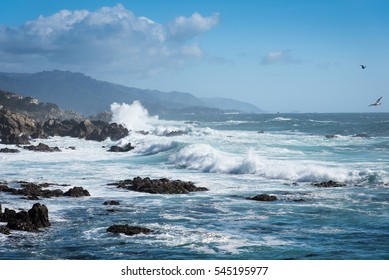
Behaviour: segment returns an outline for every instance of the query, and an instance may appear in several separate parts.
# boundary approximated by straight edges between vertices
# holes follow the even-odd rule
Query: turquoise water
[[[137,119],[137,129],[150,131],[148,136],[132,131],[129,137],[117,143],[106,141],[102,143],[77,139],[57,137],[40,141],[62,149],[61,153],[43,154],[26,151],[16,154],[0,154],[0,180],[18,186],[14,181],[48,182],[81,186],[91,192],[91,197],[43,199],[39,202],[47,205],[52,226],[39,233],[13,232],[10,236],[0,235],[0,259],[389,259],[389,114],[276,114],[246,115],[232,114],[228,115],[202,116],[188,115],[183,117],[167,116],[156,118],[144,116],[141,122]],[[183,195],[154,195],[127,191],[106,185],[117,180],[130,179],[136,176],[158,178],[164,177],[192,181],[199,187],[206,187],[210,191]],[[152,228],[154,232],[148,235],[127,236],[110,234],[105,230],[112,224],[124,223]],[[0,202],[4,208],[30,209],[33,202],[0,192]],[[129,153],[108,153],[106,147],[113,144],[124,144],[130,142],[137,148]],[[279,200],[272,202],[256,202],[245,198],[263,193],[276,195]],[[332,188],[317,188],[311,183],[329,180],[345,183],[346,187]],[[120,201],[119,206],[104,206],[102,202],[114,199]],[[168,137],[170,131],[183,131],[182,135]],[[75,145],[76,150],[66,149]],[[70,187],[56,187],[65,190]]]

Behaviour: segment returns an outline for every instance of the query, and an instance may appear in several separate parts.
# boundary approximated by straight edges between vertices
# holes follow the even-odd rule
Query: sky
[[[243,0],[237,1],[215,0],[116,0],[14,0],[0,2],[0,72],[32,73],[56,69],[83,73],[97,79],[147,89],[187,92],[199,97],[224,97],[252,103],[267,112],[389,112],[389,0],[330,0],[322,1],[300,0]],[[367,106],[382,96],[382,106]],[[361,64],[368,66],[362,70]]]

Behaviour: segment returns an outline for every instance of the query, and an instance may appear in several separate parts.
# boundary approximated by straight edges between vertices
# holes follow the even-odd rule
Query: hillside
[[[43,102],[53,103],[58,105],[65,110],[75,110],[85,115],[90,115],[109,110],[109,106],[114,102],[124,103],[131,103],[135,100],[139,100],[152,114],[160,114],[165,112],[193,110],[196,108],[201,111],[204,108],[217,108],[221,110],[226,110],[225,102],[228,101],[230,105],[236,102],[229,99],[225,99],[221,102],[209,102],[196,97],[190,93],[174,92],[163,92],[155,90],[150,90],[124,86],[94,79],[81,73],[77,73],[56,70],[54,71],[46,71],[33,74],[19,73],[0,73],[0,89],[17,93],[23,96],[33,96]],[[251,109],[246,111],[240,106],[228,106],[228,110],[233,110],[245,112],[252,112],[252,107],[256,108],[258,113],[262,111],[250,103]]]
[[[33,97],[23,97],[17,94],[4,91],[0,90],[0,109],[4,108],[13,112],[19,113],[38,121],[41,121],[49,119],[61,119],[59,120],[70,119],[79,120],[83,119],[83,116],[73,110],[69,111],[65,111],[58,107],[56,104],[39,102],[39,100]]]

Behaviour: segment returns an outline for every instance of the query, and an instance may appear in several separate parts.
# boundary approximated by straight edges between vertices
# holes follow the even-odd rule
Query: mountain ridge
[[[41,101],[51,103],[57,104],[65,110],[75,110],[85,115],[90,115],[109,110],[109,106],[114,102],[121,103],[131,103],[137,99],[153,114],[158,114],[166,112],[182,111],[186,109],[194,110],[196,108],[201,111],[202,108],[206,109],[213,108],[225,111],[237,111],[247,113],[261,113],[262,110],[251,104],[230,99],[223,98],[219,98],[218,102],[214,102],[210,99],[199,98],[190,93],[171,91],[173,92],[165,92],[157,90],[135,88],[100,80],[95,79],[82,73],[58,70],[46,71],[31,74],[27,73],[0,73],[0,89],[7,91],[14,92],[23,96],[33,96]],[[221,106],[222,103],[228,103],[230,106]]]

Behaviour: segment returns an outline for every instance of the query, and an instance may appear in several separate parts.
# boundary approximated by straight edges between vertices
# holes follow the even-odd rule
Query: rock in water
[[[81,187],[75,187],[70,189],[62,195],[65,195],[63,196],[75,197],[90,196],[90,193],[86,190],[85,190]]]
[[[39,203],[37,203],[33,205],[33,206],[28,212],[31,222],[39,228],[45,227],[49,227],[50,225],[49,219],[48,216],[48,210],[46,206]]]
[[[152,232],[154,231],[150,229],[137,226],[130,226],[127,224],[123,225],[113,225],[108,228],[107,231],[113,233],[121,233],[126,235],[130,235],[130,236],[143,233],[143,234],[147,234]]]
[[[40,142],[37,146],[33,146],[33,145],[23,147],[23,148],[31,151],[48,152],[61,152],[61,150],[57,147],[49,147],[48,145],[41,143]]]
[[[311,184],[317,187],[322,187],[326,188],[333,187],[342,187],[346,186],[346,184],[340,183],[330,180],[331,181],[324,182],[320,182],[319,184],[319,182]]]
[[[277,197],[272,195],[262,194],[258,195],[255,195],[257,196],[246,198],[250,200],[261,201],[273,201],[277,200]]]
[[[123,147],[115,146],[116,145],[112,146],[111,147],[108,151],[111,152],[127,152],[134,149],[135,147],[132,146],[130,142],[129,144],[128,144]]]
[[[129,190],[154,194],[186,194],[192,192],[206,191],[209,189],[201,187],[197,187],[191,182],[187,182],[179,180],[170,180],[165,178],[159,179],[151,179],[147,177],[145,178],[136,177],[132,180],[126,180],[117,182],[109,185],[115,185],[119,188],[123,188]]]
[[[33,232],[38,230],[39,228],[48,227],[50,226],[48,215],[48,210],[46,206],[36,202],[28,212],[23,210],[17,213],[13,210],[5,209],[5,213],[2,215],[2,221],[8,222],[6,227],[13,230],[17,230]]]

